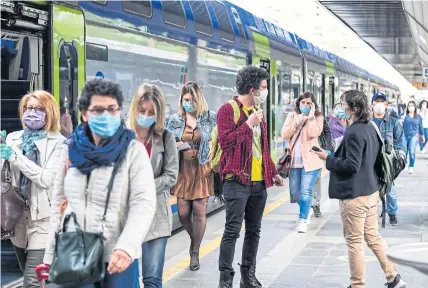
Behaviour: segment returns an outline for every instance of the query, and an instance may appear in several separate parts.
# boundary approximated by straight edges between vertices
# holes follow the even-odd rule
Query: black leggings
[[[191,200],[185,200],[178,197],[178,209],[179,217],[180,221],[185,229],[189,235],[191,240],[191,252],[199,253],[199,249],[205,232],[206,224],[206,207],[208,198],[199,199]]]
[[[38,281],[35,269],[38,265],[42,264],[45,251],[44,249],[38,250],[27,250],[14,246],[13,245],[19,264],[20,268],[24,275],[23,288],[40,288],[42,284]]]

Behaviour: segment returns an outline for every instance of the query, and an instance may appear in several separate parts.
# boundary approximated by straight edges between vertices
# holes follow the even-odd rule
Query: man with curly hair
[[[255,266],[261,229],[261,222],[267,198],[267,188],[274,185],[283,186],[283,181],[270,157],[267,134],[267,125],[264,119],[263,112],[258,106],[266,101],[268,96],[267,81],[269,74],[263,69],[252,66],[247,66],[239,71],[236,80],[236,85],[239,96],[234,97],[232,103],[228,102],[220,108],[217,119],[219,145],[223,152],[220,165],[220,172],[224,180],[223,191],[226,209],[226,222],[220,248],[219,265],[220,275],[219,288],[232,288],[233,282],[234,270],[232,266],[233,262],[236,241],[239,236],[244,218],[246,228],[242,254],[240,287],[262,287],[260,283],[255,276]],[[240,116],[236,125],[234,118],[234,106],[239,108]]]

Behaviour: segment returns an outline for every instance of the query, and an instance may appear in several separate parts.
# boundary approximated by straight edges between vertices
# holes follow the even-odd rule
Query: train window
[[[229,16],[227,12],[226,7],[221,3],[216,1],[210,2],[213,6],[218,23],[220,31],[220,38],[223,40],[234,43],[234,31],[233,31]]]
[[[152,5],[151,1],[123,1],[122,4],[123,9],[127,12],[141,16],[148,18],[152,18]]]
[[[184,28],[186,27],[186,18],[184,9],[182,5],[181,1],[162,1],[162,7],[164,18],[165,23],[175,26],[176,26]]]
[[[96,44],[87,42],[86,45],[86,59],[89,60],[108,62],[108,47],[104,45]]]
[[[204,1],[191,1],[189,2],[190,4],[192,9],[193,17],[194,15],[195,28],[197,32],[211,36],[212,36],[213,32],[212,22],[205,3]]]
[[[244,32],[241,20],[237,11],[233,8],[232,9],[232,13],[235,20],[236,25],[237,25],[240,37],[240,42],[241,46],[246,47],[247,45],[247,41],[246,36]]]
[[[107,2],[107,1],[94,0],[91,2],[95,2],[93,3],[105,6]]]

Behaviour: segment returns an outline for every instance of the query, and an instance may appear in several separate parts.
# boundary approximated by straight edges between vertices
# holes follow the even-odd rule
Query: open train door
[[[68,110],[72,117],[73,127],[77,127],[78,119],[77,99],[85,83],[85,37],[85,20],[83,11],[80,7],[64,3],[58,4],[54,3],[52,6],[52,56],[53,74],[52,78],[53,94],[57,101],[61,101]]]

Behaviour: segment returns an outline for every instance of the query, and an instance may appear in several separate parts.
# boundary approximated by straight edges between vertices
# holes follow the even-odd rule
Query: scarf
[[[118,164],[125,156],[127,152],[127,149],[130,143],[135,137],[135,133],[133,131],[123,128],[121,125],[118,130],[112,137],[102,140],[99,146],[94,145],[89,137],[90,130],[86,123],[81,123],[75,130],[68,143],[69,149],[69,159],[71,163],[71,167],[75,167],[83,174],[87,175],[91,173],[91,171],[97,168],[105,166],[110,166],[116,163]]]
[[[43,139],[47,137],[47,133],[44,129],[38,130],[32,130],[26,127],[22,136],[22,142],[20,146],[22,150],[24,155],[30,160],[39,165],[40,159],[40,153],[37,148],[35,141]],[[31,196],[31,186],[32,182],[22,173],[20,175],[20,191],[24,196],[26,200],[30,200]]]

